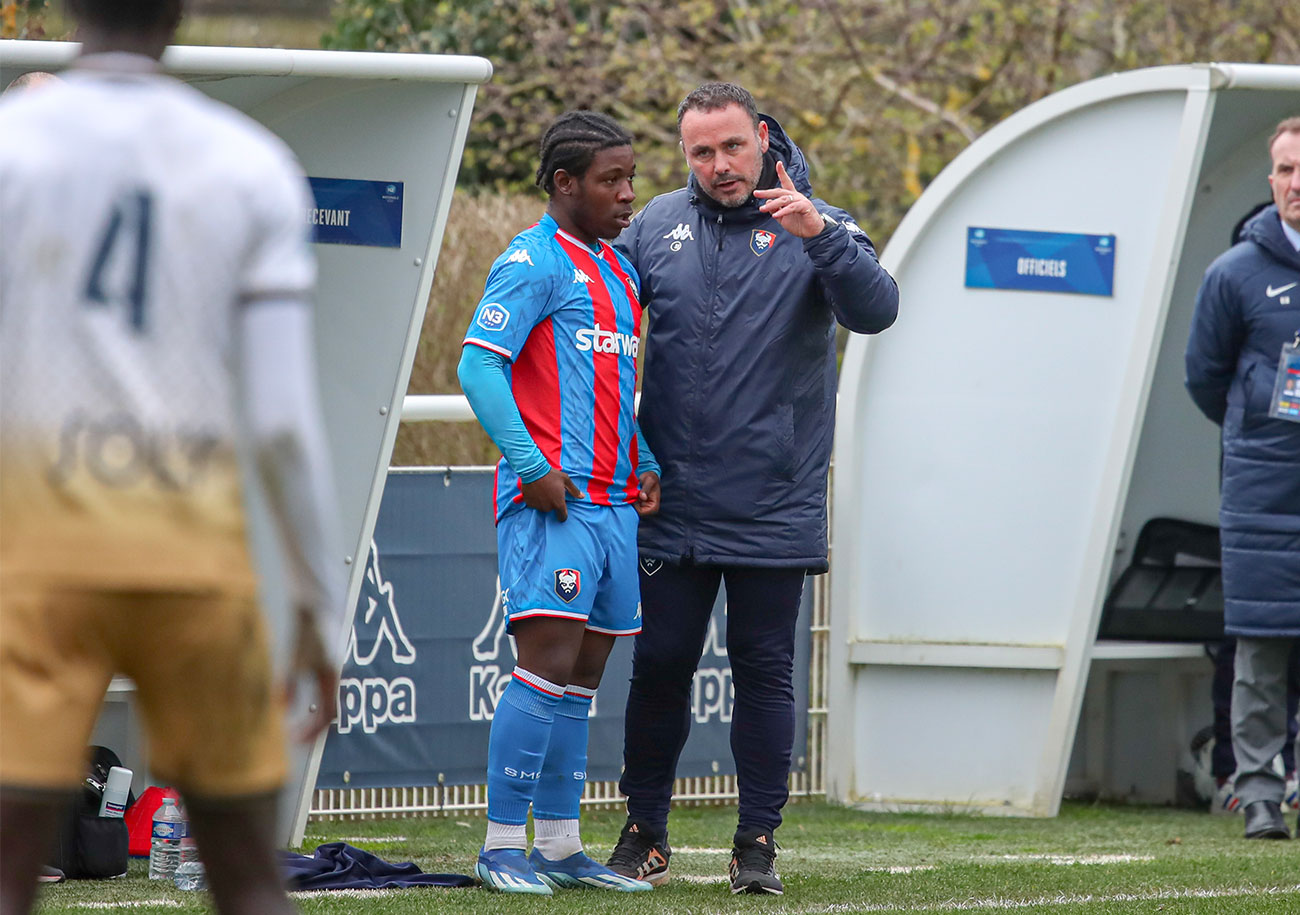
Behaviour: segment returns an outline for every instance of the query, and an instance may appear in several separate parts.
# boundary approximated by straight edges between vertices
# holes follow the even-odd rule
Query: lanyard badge
[[[1300,423],[1300,330],[1293,342],[1283,345],[1269,413],[1270,417],[1283,420]]]

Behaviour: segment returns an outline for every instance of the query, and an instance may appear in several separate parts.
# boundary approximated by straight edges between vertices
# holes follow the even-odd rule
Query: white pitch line
[[[673,854],[730,854],[732,847],[722,848],[696,847],[685,846],[672,849]]]
[[[730,879],[725,876],[718,875],[714,876],[706,875],[674,875],[670,878],[672,882],[678,881],[697,884],[711,884],[728,883]]]
[[[1002,855],[976,859],[978,861],[1039,861],[1055,865],[1138,863],[1154,861],[1154,856],[1144,855],[1118,854],[1063,855],[1043,853],[1036,854]]]
[[[933,870],[937,869],[937,865],[892,865],[888,866],[869,866],[863,869],[869,872],[877,872],[893,874],[906,874]]]
[[[396,835],[394,836],[362,836],[340,837],[330,840],[352,844],[361,843],[391,843],[404,842],[408,841],[408,837],[403,835]]]
[[[71,902],[66,904],[76,908],[95,909],[141,908],[150,907],[169,907],[180,908],[186,904],[179,901],[164,898],[155,900],[120,901],[116,902]]]
[[[840,903],[799,907],[769,909],[766,915],[834,915],[838,913],[871,913],[933,911],[992,911],[1087,904],[1091,903],[1152,902],[1186,899],[1207,899],[1265,897],[1300,895],[1300,884],[1291,886],[1258,888],[1248,887],[1203,890],[1197,889],[1107,894],[1063,894],[1025,899],[1009,899],[1001,897],[991,897],[962,900],[950,900],[930,903],[884,904]]]

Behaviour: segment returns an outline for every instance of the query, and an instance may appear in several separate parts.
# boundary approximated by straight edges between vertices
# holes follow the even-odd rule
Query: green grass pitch
[[[723,878],[734,825],[735,807],[685,809],[672,814],[672,881],[652,893],[631,895],[590,890],[564,891],[553,898],[519,898],[475,889],[296,894],[303,913],[414,915],[418,913],[619,913],[693,915],[758,912],[787,915],[869,912],[906,913],[999,912],[1105,915],[1124,913],[1271,915],[1300,912],[1300,842],[1247,842],[1241,838],[1242,818],[1166,809],[1066,803],[1059,818],[1041,820],[908,814],[865,814],[821,803],[797,803],[787,808],[777,866],[787,888],[785,897],[731,896]],[[426,871],[471,873],[484,828],[483,819],[403,818],[310,823],[306,848],[341,839],[393,861],[413,860]],[[109,910],[165,914],[211,912],[206,894],[183,893],[147,879],[143,863],[136,861],[125,879],[103,882],[70,882],[43,888],[37,911],[43,915]],[[622,823],[621,814],[585,811],[584,836],[590,854],[604,859]]]

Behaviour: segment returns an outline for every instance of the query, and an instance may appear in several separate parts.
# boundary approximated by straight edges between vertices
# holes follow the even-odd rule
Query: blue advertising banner
[[[476,784],[485,781],[488,733],[496,706],[513,670],[516,657],[501,614],[492,508],[493,474],[489,471],[392,471],[388,478],[354,618],[339,693],[339,718],[327,737],[317,788],[413,787],[437,784]],[[692,729],[678,768],[679,777],[735,773],[728,739],[734,696],[725,642],[725,599],[719,595],[694,683],[690,709]],[[617,780],[622,766],[623,717],[631,669],[632,638],[620,638],[611,654],[590,719],[589,779]],[[810,647],[811,586],[805,589],[796,653],[796,759],[803,759],[807,738],[807,676]]]
[[[312,229],[312,241],[318,243],[389,247],[399,248],[401,244],[404,182],[309,177],[309,181],[316,205],[307,213]]]
[[[984,227],[968,227],[965,286],[971,288],[1030,290],[1108,296],[1113,295],[1113,277],[1116,239],[1114,235],[1096,235],[1001,229]]]

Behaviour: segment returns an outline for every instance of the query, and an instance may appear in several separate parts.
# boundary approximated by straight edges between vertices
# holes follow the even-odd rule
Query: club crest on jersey
[[[475,323],[489,331],[500,331],[506,327],[510,318],[510,312],[498,303],[487,303],[481,307]]]
[[[554,590],[558,597],[567,603],[571,603],[578,595],[581,589],[581,576],[580,571],[573,569],[559,569],[554,571]]]
[[[641,569],[647,576],[651,576],[658,572],[663,565],[663,561],[657,558],[641,557],[640,562]]]
[[[769,231],[758,229],[752,230],[751,241],[751,249],[756,256],[761,256],[769,250],[776,240],[775,234]]]

